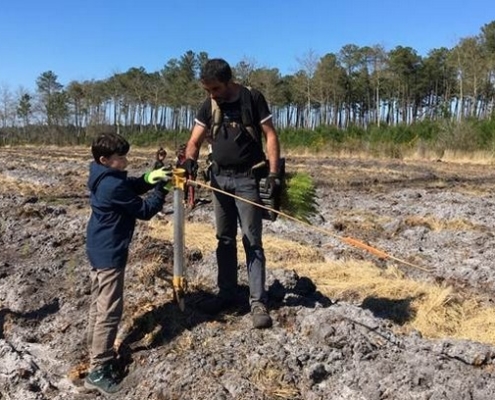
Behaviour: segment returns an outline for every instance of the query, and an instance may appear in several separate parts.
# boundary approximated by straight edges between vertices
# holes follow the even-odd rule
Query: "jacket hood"
[[[127,171],[122,171],[99,164],[93,161],[90,165],[88,184],[89,189],[94,192],[103,178],[107,176],[111,175],[119,177],[127,177]]]

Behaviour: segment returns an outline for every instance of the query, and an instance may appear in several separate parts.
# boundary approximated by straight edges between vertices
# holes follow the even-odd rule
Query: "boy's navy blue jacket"
[[[90,201],[92,212],[87,227],[86,249],[91,266],[98,269],[109,268],[124,268],[127,262],[129,246],[133,235],[136,219],[149,220],[163,208],[165,194],[157,188],[145,200],[139,196],[154,187],[146,183],[143,177],[127,177],[127,172],[107,167],[92,161],[90,167],[88,186],[91,192]]]

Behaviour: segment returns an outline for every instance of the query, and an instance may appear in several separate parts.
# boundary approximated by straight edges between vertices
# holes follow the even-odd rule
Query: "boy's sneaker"
[[[264,304],[257,302],[252,304],[251,311],[252,319],[254,328],[259,329],[270,328],[272,325],[272,320]]]
[[[118,383],[116,375],[112,369],[112,364],[106,364],[93,370],[86,376],[85,380],[84,385],[86,389],[94,390],[98,390],[101,394],[111,394],[115,393],[120,390],[119,381]]]

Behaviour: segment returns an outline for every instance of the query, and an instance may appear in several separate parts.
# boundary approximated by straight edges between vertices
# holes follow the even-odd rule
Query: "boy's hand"
[[[148,172],[144,175],[144,179],[146,183],[154,185],[161,181],[164,183],[167,183],[171,181],[172,177],[172,172],[171,170],[164,167]]]
[[[170,181],[164,184],[160,183],[155,186],[155,191],[156,191],[164,195],[168,194],[171,190],[172,191],[174,186],[172,180],[170,180]]]

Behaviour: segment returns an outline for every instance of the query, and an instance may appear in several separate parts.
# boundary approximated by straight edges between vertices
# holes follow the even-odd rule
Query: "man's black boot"
[[[259,302],[254,302],[251,307],[251,312],[253,324],[253,328],[259,329],[270,328],[272,325],[272,320],[269,314],[265,305]]]

